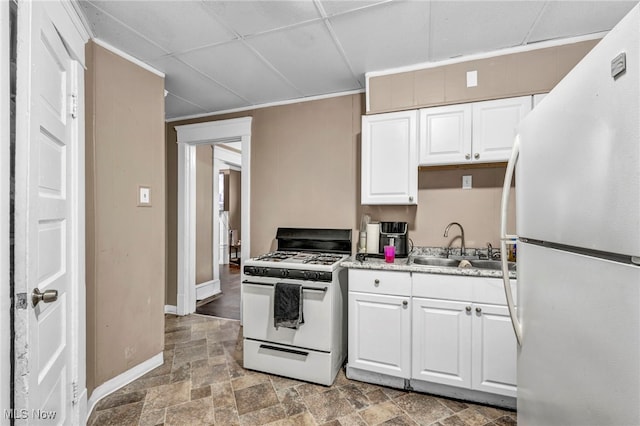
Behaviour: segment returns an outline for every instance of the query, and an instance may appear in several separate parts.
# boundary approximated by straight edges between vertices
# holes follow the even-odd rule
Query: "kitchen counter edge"
[[[355,260],[355,254],[340,263],[343,268],[358,269],[381,270],[404,272],[409,272],[446,275],[469,276],[495,278],[502,278],[502,270],[496,270],[473,268],[444,267],[438,266],[428,266],[411,263],[407,265],[407,258],[398,258],[392,263],[387,263],[382,259],[368,259],[362,262]],[[517,279],[517,273],[514,271],[509,271],[509,279]]]

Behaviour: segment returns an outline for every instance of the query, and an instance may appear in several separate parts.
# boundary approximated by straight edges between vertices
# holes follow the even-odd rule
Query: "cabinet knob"
[[[471,160],[471,154],[467,153],[465,156],[465,159],[469,160],[470,158]]]
[[[409,201],[412,202],[413,202],[413,198],[415,198],[413,196],[409,196]]]
[[[479,153],[475,153],[474,157],[475,159],[479,159],[480,158],[480,154]]]
[[[408,304],[408,301],[404,301],[402,302],[403,308],[407,308]]]
[[[471,306],[468,306],[465,308],[466,312],[471,312],[471,308],[472,310]]]
[[[482,311],[483,310],[479,307],[476,307],[475,311],[477,312],[475,313],[481,313]]]
[[[379,279],[375,279],[374,282],[374,284],[376,287],[379,286],[380,281]]]

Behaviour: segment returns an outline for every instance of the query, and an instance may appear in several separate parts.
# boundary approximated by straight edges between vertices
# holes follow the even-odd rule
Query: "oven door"
[[[331,351],[332,347],[331,332],[333,328],[332,321],[332,297],[333,291],[331,283],[250,276],[242,283],[243,299],[243,335],[247,338],[324,351]],[[303,285],[303,316],[304,322],[297,330],[283,327],[275,328],[273,315],[274,305],[274,286],[276,282],[283,282],[299,284]]]

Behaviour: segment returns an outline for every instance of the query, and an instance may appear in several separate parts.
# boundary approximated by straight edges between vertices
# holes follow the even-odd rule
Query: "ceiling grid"
[[[365,73],[442,61],[546,41],[576,37],[608,31],[635,5],[637,1],[570,1],[400,0],[160,0],[140,1],[76,0],[93,36],[166,74],[167,94],[165,101],[166,119],[170,119],[255,107],[261,105],[360,90],[365,86]]]

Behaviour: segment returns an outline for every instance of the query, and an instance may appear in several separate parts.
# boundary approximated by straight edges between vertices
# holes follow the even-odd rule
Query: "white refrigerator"
[[[522,426],[543,425],[640,425],[640,9],[637,5],[525,118],[518,129],[518,135],[505,180],[502,227],[503,251],[513,242],[517,242],[518,300],[512,301],[509,286],[505,287],[519,344],[518,357],[518,424]],[[505,213],[514,168],[516,181],[516,236],[506,235]]]

